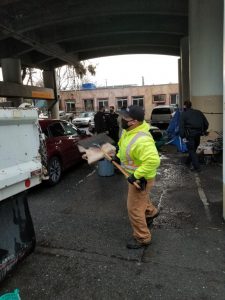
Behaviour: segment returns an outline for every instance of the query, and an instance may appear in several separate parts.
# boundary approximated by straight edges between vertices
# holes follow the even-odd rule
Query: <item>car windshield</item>
[[[65,134],[67,135],[71,135],[78,136],[77,128],[71,124],[69,123],[63,123],[63,126],[65,130]]]
[[[169,108],[161,108],[157,109],[153,109],[152,113],[153,115],[160,114],[171,114],[171,109]]]
[[[89,113],[82,113],[78,116],[81,118],[89,117],[91,114]]]

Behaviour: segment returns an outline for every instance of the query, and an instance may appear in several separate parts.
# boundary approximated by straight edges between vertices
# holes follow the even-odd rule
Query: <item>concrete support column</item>
[[[223,107],[223,69],[222,71],[223,62],[223,0],[189,0],[189,19],[190,59],[190,94],[193,107],[199,109],[204,112],[209,122],[209,129],[218,131],[222,131],[223,125],[222,119]]]
[[[21,64],[20,59],[8,58],[3,58],[5,59],[1,59],[2,72],[3,80],[4,82],[8,82],[13,83],[22,84],[21,68]],[[14,107],[18,107],[23,101],[23,98],[17,97],[19,98],[8,98],[7,100],[12,102],[12,106]]]
[[[55,70],[45,70],[44,69],[43,74],[44,87],[49,88],[50,88],[54,89],[55,93],[55,100],[57,100],[57,101],[53,106],[53,101],[48,101],[48,108],[50,109],[51,113],[51,118],[56,119],[54,118],[58,119],[59,117],[59,103],[57,94],[56,79],[55,74]]]
[[[181,66],[181,75],[182,93],[181,102],[181,104],[183,108],[183,103],[184,101],[189,99],[190,97],[190,91],[189,72],[189,38],[187,37],[185,37],[181,39],[180,48]]]
[[[179,108],[182,108],[183,99],[182,94],[182,87],[181,72],[181,59],[178,59],[178,74],[179,90],[179,102],[178,104]]]
[[[225,91],[225,4],[224,2],[223,17],[224,21],[223,22],[224,25],[222,26],[224,27],[223,30],[223,91]],[[224,148],[223,150],[223,217],[225,221],[225,155]],[[225,105],[225,93],[223,93],[223,140],[224,141],[225,141]],[[223,144],[224,146],[224,143],[223,141]]]

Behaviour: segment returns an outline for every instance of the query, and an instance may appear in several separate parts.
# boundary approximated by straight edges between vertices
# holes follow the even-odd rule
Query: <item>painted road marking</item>
[[[205,213],[208,220],[211,220],[211,216],[209,208],[209,203],[204,191],[201,185],[201,182],[199,177],[198,174],[195,174],[195,181],[198,189],[198,193],[201,200],[203,204],[205,209]]]
[[[198,189],[198,193],[201,200],[203,202],[204,206],[208,206],[209,205],[208,200],[201,185],[200,179],[198,175],[196,173],[195,175],[195,179]]]

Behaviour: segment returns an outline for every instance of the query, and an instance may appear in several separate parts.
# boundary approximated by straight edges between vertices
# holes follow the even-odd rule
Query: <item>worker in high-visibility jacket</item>
[[[127,205],[128,213],[133,232],[133,237],[127,244],[127,248],[132,249],[136,249],[150,245],[151,239],[151,235],[149,227],[155,217],[159,215],[159,210],[150,202],[149,194],[154,184],[156,173],[160,163],[160,158],[153,139],[149,131],[150,127],[144,120],[144,111],[142,107],[133,105],[121,112],[121,125],[124,130],[118,143],[119,147],[119,150],[114,160],[120,162],[121,166],[131,175],[127,179],[129,184],[128,188]],[[138,183],[141,189],[137,189],[134,184],[134,182]]]

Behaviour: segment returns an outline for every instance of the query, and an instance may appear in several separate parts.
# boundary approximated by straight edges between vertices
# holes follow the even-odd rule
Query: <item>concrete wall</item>
[[[144,96],[144,106],[146,113],[146,119],[148,120],[150,117],[152,109],[158,104],[153,102],[153,95],[166,94],[166,105],[170,104],[170,94],[179,94],[179,88],[178,84],[160,84],[162,85],[136,86],[123,87],[103,88],[98,88],[91,90],[84,90],[62,91],[60,93],[60,109],[66,110],[65,102],[68,100],[75,102],[76,112],[78,113],[85,110],[84,105],[84,99],[94,99],[94,110],[97,111],[98,109],[98,99],[108,99],[109,106],[112,105],[117,109],[117,97],[127,97],[128,101],[128,106],[132,104],[132,97],[137,96]]]

